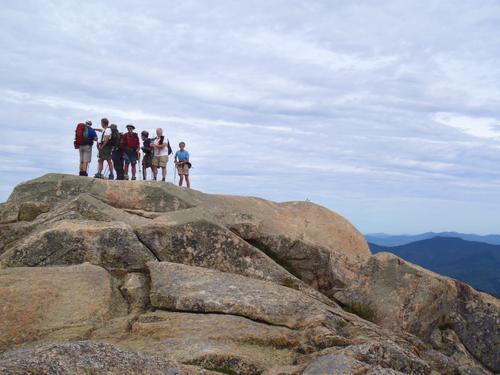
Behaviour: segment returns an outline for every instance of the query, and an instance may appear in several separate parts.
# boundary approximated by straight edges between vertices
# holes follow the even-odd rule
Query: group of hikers
[[[114,179],[121,180],[129,180],[129,171],[131,171],[131,180],[136,180],[137,168],[137,163],[141,162],[141,150],[142,152],[142,179],[147,181],[147,168],[152,169],[152,179],[157,181],[159,168],[162,174],[161,181],[166,181],[168,157],[173,153],[168,138],[164,137],[162,128],[156,129],[156,137],[150,138],[148,131],[141,131],[142,148],[138,135],[135,131],[135,126],[131,124],[126,125],[127,132],[120,133],[116,124],[109,124],[109,120],[104,117],[101,121],[101,128],[93,128],[90,120],[78,124],[75,131],[74,147],[79,150],[80,160],[80,176],[88,176],[88,170],[91,160],[94,141],[97,145],[98,153],[98,170],[94,177]],[[185,148],[185,142],[179,142],[179,149],[174,156],[174,161],[179,177],[179,187],[186,181],[186,187],[190,189],[189,170],[191,166],[188,152]],[[107,177],[104,171],[106,162],[109,173]],[[97,132],[101,133],[99,138]]]

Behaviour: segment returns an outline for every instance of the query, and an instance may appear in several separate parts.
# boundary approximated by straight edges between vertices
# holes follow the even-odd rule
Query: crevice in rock
[[[152,211],[140,210],[123,208],[122,210],[130,214],[134,215],[147,219],[151,220],[156,218],[162,215],[162,213],[160,213]]]
[[[256,323],[262,324],[267,326],[276,327],[286,328],[295,331],[300,331],[304,329],[304,327],[292,328],[289,326],[282,324],[273,323],[263,320],[252,318],[245,315],[236,314],[232,313],[226,313],[218,311],[219,312],[203,311],[179,310],[160,307],[154,307],[155,311],[159,310],[160,311],[164,311],[176,313],[186,313],[193,314],[212,315],[234,316],[242,318],[247,319]]]
[[[250,244],[251,246],[255,247],[264,253],[276,263],[282,267],[298,279],[302,279],[299,271],[286,259],[282,257],[276,252],[274,251],[267,245],[264,242],[257,239],[247,239],[243,238],[243,240]]]
[[[161,259],[156,252],[147,245],[140,237],[137,231],[134,230],[134,234],[135,234],[139,242],[155,257],[157,261],[161,262],[162,261]]]

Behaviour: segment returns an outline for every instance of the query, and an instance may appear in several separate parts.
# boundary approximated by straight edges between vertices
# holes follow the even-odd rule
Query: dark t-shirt
[[[152,149],[151,146],[152,140],[148,138],[149,139],[144,140],[143,143],[143,152],[146,154],[150,155],[152,153]]]

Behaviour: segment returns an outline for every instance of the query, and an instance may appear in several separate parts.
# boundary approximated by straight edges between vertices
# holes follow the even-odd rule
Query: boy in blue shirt
[[[175,164],[180,178],[179,181],[179,186],[181,187],[185,178],[186,182],[186,186],[189,190],[190,186],[189,173],[189,168],[191,168],[191,164],[189,160],[189,154],[187,150],[185,150],[185,143],[180,141],[179,146],[180,150],[177,151],[175,155]]]

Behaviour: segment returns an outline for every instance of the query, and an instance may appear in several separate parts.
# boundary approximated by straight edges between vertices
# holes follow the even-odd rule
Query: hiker
[[[152,160],[153,158],[152,153],[153,149],[151,146],[152,141],[149,137],[149,132],[145,130],[141,132],[141,138],[143,142],[143,147],[140,148],[143,152],[142,164],[142,168],[143,180],[147,180],[147,169],[150,168],[152,169]]]
[[[185,148],[185,142],[179,142],[179,150],[175,153],[175,157],[174,159],[177,171],[179,175],[179,187],[182,187],[184,178],[185,178],[187,188],[190,189],[189,170],[191,168],[191,164],[189,160],[189,152]]]
[[[124,166],[123,151],[121,147],[121,135],[118,129],[116,124],[110,124],[111,134],[111,143],[112,147],[111,156],[117,180],[124,180]]]
[[[98,139],[96,131],[92,127],[92,122],[89,120],[84,123],[78,123],[75,133],[74,147],[79,150],[80,163],[79,170],[79,176],[88,176],[88,167],[91,160],[93,144]]]
[[[152,144],[154,152],[153,160],[152,162],[153,180],[157,180],[158,168],[161,167],[162,171],[162,181],[166,180],[167,169],[166,168],[168,160],[168,156],[172,153],[169,142],[169,140],[164,137],[162,128],[157,128],[156,131],[157,136]]]
[[[125,162],[124,173],[124,177],[127,181],[129,179],[128,174],[130,164],[132,167],[132,175],[131,180],[136,180],[136,167],[137,161],[139,157],[140,144],[138,134],[134,132],[135,126],[131,124],[126,126],[127,132],[122,135],[123,158]]]
[[[111,130],[109,127],[109,123],[108,119],[104,118],[101,121],[102,132],[100,144],[98,146],[99,152],[98,171],[94,177],[97,178],[104,178],[102,173],[104,166],[105,160],[108,164],[109,170],[109,178],[110,180],[114,179],[113,170],[113,163],[111,159],[112,144],[111,143]]]

